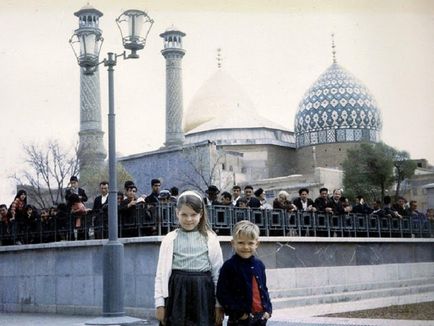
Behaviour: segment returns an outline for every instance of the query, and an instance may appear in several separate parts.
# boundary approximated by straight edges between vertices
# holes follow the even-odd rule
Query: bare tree
[[[64,202],[64,190],[70,176],[78,174],[79,168],[79,164],[77,156],[78,144],[75,145],[73,149],[66,150],[59,144],[57,140],[49,140],[45,145],[35,144],[23,145],[23,149],[25,156],[26,169],[11,177],[28,192],[28,198],[40,207],[47,207],[60,202]]]
[[[216,147],[215,143],[210,142],[207,146],[197,146],[187,147],[183,149],[183,159],[187,164],[187,168],[181,172],[181,176],[179,178],[180,183],[187,187],[201,191],[205,188],[211,185],[215,185],[220,188],[228,186],[226,184],[222,184],[223,180],[222,175],[223,175],[222,166],[226,160],[226,152],[223,150]]]

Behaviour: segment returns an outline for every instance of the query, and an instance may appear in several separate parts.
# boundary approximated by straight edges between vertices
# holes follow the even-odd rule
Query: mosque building
[[[361,142],[379,142],[382,124],[380,112],[373,97],[365,86],[337,62],[333,43],[333,62],[305,93],[296,112],[294,132],[258,114],[253,104],[241,87],[219,63],[216,71],[199,89],[184,113],[182,98],[182,59],[186,52],[182,45],[182,38],[187,35],[172,26],[160,35],[164,40],[163,55],[166,61],[166,141],[164,147],[154,151],[131,155],[118,159],[139,185],[149,192],[151,178],[161,178],[164,188],[175,186],[181,189],[190,187],[203,190],[212,183],[220,189],[229,189],[235,184],[250,184],[263,187],[270,196],[283,188],[293,193],[302,185],[317,189],[325,185],[330,188],[341,186],[342,178],[341,166],[348,150]]]
[[[182,46],[185,33],[172,26],[159,35],[163,40],[162,54],[166,63],[166,121],[164,146],[157,150],[123,157],[118,160],[131,175],[141,191],[150,192],[150,179],[160,178],[165,189],[176,185],[179,189],[191,188],[204,191],[208,185],[214,184],[220,189],[229,189],[235,184],[243,185],[248,184],[265,189],[269,196],[275,195],[277,191],[284,189],[293,194],[302,186],[315,190],[323,186],[333,188],[342,186],[342,164],[348,150],[361,142],[379,142],[382,124],[380,112],[373,97],[364,85],[337,63],[334,40],[332,46],[333,62],[306,92],[296,110],[294,132],[258,114],[252,102],[242,88],[221,65],[221,55],[218,51],[218,68],[200,88],[185,111],[183,106],[182,60],[187,51]],[[102,166],[106,154],[102,141],[99,74],[88,75],[80,71],[80,176],[89,167]],[[75,13],[79,20],[78,32],[91,28],[102,34],[99,28],[99,18],[104,14],[88,4]]]

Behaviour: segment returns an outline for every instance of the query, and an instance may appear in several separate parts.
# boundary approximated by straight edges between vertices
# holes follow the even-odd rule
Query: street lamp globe
[[[82,26],[76,30],[70,39],[69,42],[77,59],[79,65],[85,69],[85,73],[90,74],[94,72],[95,68],[98,64],[99,56],[103,41],[101,30],[97,27],[89,26],[85,27]]]
[[[145,45],[147,37],[149,33],[154,22],[144,11],[132,9],[124,12],[115,20],[117,24],[121,33],[124,48],[131,51],[127,58],[139,58],[137,51],[143,49]]]

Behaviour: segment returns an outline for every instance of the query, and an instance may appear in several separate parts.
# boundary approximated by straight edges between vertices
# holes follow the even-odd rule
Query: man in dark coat
[[[152,179],[151,181],[151,185],[152,191],[150,195],[145,198],[145,202],[148,204],[154,205],[155,206],[159,203],[159,199],[158,199],[160,191],[161,185],[161,181],[158,179]]]
[[[75,176],[71,176],[70,181],[66,190],[65,195],[65,199],[67,202],[69,209],[70,207],[70,200],[72,195],[74,194],[78,195],[79,200],[84,203],[88,200],[88,198],[86,194],[84,189],[80,188],[79,185],[78,178]]]
[[[261,206],[261,204],[259,200],[253,196],[253,187],[250,185],[248,185],[244,187],[244,195],[247,201],[247,207],[254,208],[260,208]]]
[[[325,213],[331,213],[332,211],[332,205],[331,200],[328,195],[328,189],[324,187],[320,189],[320,196],[315,199],[314,204],[314,205],[318,212]]]
[[[344,207],[343,201],[341,200],[342,194],[342,190],[338,189],[335,189],[333,192],[332,203],[333,213],[339,215],[345,214],[350,212],[352,208],[351,206],[347,207]]]
[[[93,225],[95,229],[95,238],[103,238],[103,230],[108,228],[108,201],[109,183],[106,181],[101,181],[99,185],[100,189],[100,195],[95,198],[92,210],[94,219],[93,221]]]
[[[218,195],[220,192],[220,191],[217,186],[211,184],[205,192],[207,196],[204,199],[205,203],[209,206],[218,205],[222,205],[222,204],[218,199]]]
[[[298,190],[299,196],[299,197],[295,199],[294,199],[293,203],[297,208],[299,211],[314,212],[316,211],[313,200],[310,198],[308,198],[309,192],[310,191],[306,188],[302,188]]]

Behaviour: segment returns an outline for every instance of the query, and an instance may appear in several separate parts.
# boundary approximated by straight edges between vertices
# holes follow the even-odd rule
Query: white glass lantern
[[[103,38],[97,29],[89,28],[81,28],[76,30],[69,41],[76,57],[79,65],[84,68],[89,72],[98,65],[99,55],[103,42]]]
[[[144,48],[146,41],[146,39],[154,22],[144,11],[136,10],[127,10],[119,16],[116,20],[116,22],[120,30],[122,38],[124,48],[131,51],[128,57],[133,58],[137,58],[138,56],[136,52]]]

